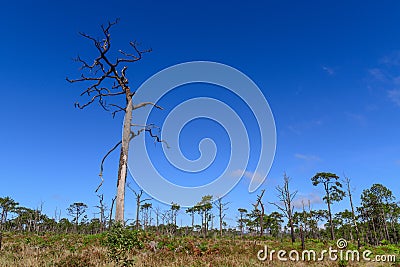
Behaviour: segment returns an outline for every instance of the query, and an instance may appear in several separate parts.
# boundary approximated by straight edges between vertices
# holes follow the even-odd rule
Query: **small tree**
[[[282,219],[283,215],[280,213],[275,211],[270,214],[265,216],[264,224],[265,224],[264,228],[267,228],[269,232],[273,237],[278,238],[278,236],[280,232],[283,221]]]
[[[178,203],[173,203],[172,201],[171,206],[171,210],[173,221],[173,223],[176,227],[177,225],[177,214],[180,209],[180,205],[176,204]]]
[[[240,214],[240,218],[238,222],[239,222],[239,229],[240,227],[241,236],[243,236],[244,224],[245,220],[244,216],[247,214],[247,210],[243,208],[238,208],[238,210]]]
[[[330,226],[331,238],[333,241],[335,238],[334,227],[332,219],[331,205],[333,202],[342,200],[345,195],[345,192],[341,190],[342,184],[338,181],[339,177],[335,174],[331,173],[320,172],[322,173],[318,173],[313,177],[311,179],[314,186],[321,184],[323,185],[325,191],[325,195],[323,199],[327,204],[328,210],[329,222]]]
[[[194,215],[196,211],[195,207],[190,207],[191,208],[188,208],[184,211],[189,214],[190,214],[191,218],[191,226],[193,232],[194,226]]]
[[[150,201],[151,199],[149,198],[145,199],[141,199],[143,194],[143,190],[142,189],[137,192],[128,184],[128,188],[134,193],[136,202],[136,229],[137,231],[140,227],[140,225],[139,216],[141,203],[146,201]]]
[[[77,202],[72,204],[67,209],[68,215],[74,218],[73,220],[75,223],[75,231],[77,231],[79,222],[79,218],[86,212],[87,206],[87,205],[81,202]]]
[[[142,214],[143,224],[144,230],[149,225],[151,220],[150,216],[149,211],[152,207],[152,204],[150,203],[145,203],[141,205]]]
[[[194,209],[201,215],[202,219],[202,225],[203,235],[204,239],[207,235],[209,218],[209,212],[212,208],[212,202],[211,204],[212,196],[210,195],[205,195],[207,196],[203,196],[201,201],[194,206]]]

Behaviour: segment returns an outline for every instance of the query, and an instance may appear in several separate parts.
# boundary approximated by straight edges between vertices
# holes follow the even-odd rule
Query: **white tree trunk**
[[[116,222],[120,222],[124,225],[124,210],[125,194],[127,171],[127,167],[129,146],[131,133],[131,126],[132,114],[133,106],[130,98],[126,107],[126,111],[124,119],[122,139],[121,149],[119,163],[118,177],[117,186],[116,209],[116,213],[115,218]]]

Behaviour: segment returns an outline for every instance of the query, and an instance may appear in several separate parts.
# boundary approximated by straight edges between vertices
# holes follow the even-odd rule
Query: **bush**
[[[115,224],[109,231],[105,233],[105,237],[102,241],[102,245],[108,248],[108,254],[109,258],[113,261],[119,266],[133,266],[133,260],[129,259],[129,252],[131,252],[135,249],[140,249],[144,247],[143,243],[141,239],[141,232],[134,230],[130,230],[126,228],[120,224]]]

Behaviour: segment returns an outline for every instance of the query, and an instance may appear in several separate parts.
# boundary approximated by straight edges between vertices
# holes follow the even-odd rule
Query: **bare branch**
[[[142,189],[139,190],[139,192],[137,192],[131,187],[129,182],[128,181],[127,186],[134,194],[139,200],[138,202],[141,203],[145,201],[149,201],[153,199],[151,198],[149,198],[141,200],[140,199],[143,193],[144,193]]]
[[[139,129],[137,132],[131,131],[130,141],[137,136],[139,136],[144,130],[145,132],[145,128],[141,128],[143,129]]]
[[[119,50],[120,53],[126,57],[127,58],[122,58],[118,59],[116,65],[117,65],[121,62],[134,62],[139,60],[142,58],[142,54],[151,52],[153,50],[151,49],[143,50],[139,50],[138,47],[138,43],[136,41],[130,42],[131,47],[135,50],[136,54],[137,55],[129,53]]]
[[[148,105],[151,105],[161,110],[162,110],[164,109],[160,106],[159,106],[152,102],[143,102],[139,104],[134,106],[133,109],[133,110],[141,108]]]
[[[120,62],[133,62],[142,58],[142,54],[150,52],[152,49],[144,50],[138,49],[138,43],[135,41],[129,42],[130,46],[134,49],[133,53],[120,52],[125,58],[116,59],[113,63],[109,58],[108,55],[111,45],[111,36],[110,31],[111,27],[118,23],[119,19],[101,26],[103,37],[99,39],[83,32],[78,33],[92,42],[100,54],[94,59],[92,64],[78,56],[75,61],[82,64],[80,70],[87,70],[90,75],[81,74],[80,78],[74,79],[66,78],[67,81],[71,83],[80,82],[92,82],[92,84],[86,88],[86,90],[81,93],[81,96],[86,95],[92,98],[84,104],[75,103],[75,107],[82,109],[96,101],[98,101],[99,105],[105,110],[111,112],[113,118],[119,112],[126,110],[118,105],[106,103],[106,98],[110,96],[116,96],[125,94],[127,99],[133,97],[134,93],[131,92],[128,85],[129,81],[126,75],[127,66],[123,66],[119,72],[117,68]],[[112,85],[107,88],[106,86],[100,87],[106,80],[109,81],[113,80]],[[160,109],[162,109],[153,103],[141,103],[136,108],[148,105],[152,105]],[[101,75],[96,76],[100,70]],[[115,90],[119,90],[116,92],[112,92]]]
[[[109,150],[103,158],[101,162],[100,169],[99,177],[101,178],[101,182],[95,191],[96,193],[102,185],[104,181],[103,176],[103,167],[105,159],[123,142],[121,141],[119,141],[113,148]]]
[[[135,132],[136,131],[131,131],[131,133],[130,140],[131,140],[142,133],[144,131],[148,132],[153,139],[154,137],[155,142],[157,142],[164,143],[168,149],[169,148],[170,148],[167,142],[159,137],[160,136],[156,134],[152,131],[155,129],[159,129],[160,128],[153,124],[146,125],[132,124],[130,125],[133,127],[141,127],[141,129],[140,129]]]
[[[168,149],[169,148],[170,148],[167,142],[166,141],[161,139],[157,134],[153,134],[152,129],[153,128],[146,128],[145,131],[149,132],[150,136],[154,138],[155,140],[156,141],[161,143],[165,143]]]

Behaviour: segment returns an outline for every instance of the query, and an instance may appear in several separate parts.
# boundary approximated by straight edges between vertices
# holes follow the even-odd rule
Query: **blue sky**
[[[381,183],[390,188],[396,196],[400,197],[397,176],[400,170],[400,126],[400,16],[400,3],[396,1],[375,2],[371,1],[309,1],[302,3],[295,1],[238,2],[234,1],[204,1],[195,3],[150,1],[144,2],[120,1],[110,5],[108,1],[82,2],[69,1],[64,3],[37,1],[33,2],[3,3],[0,12],[0,59],[1,115],[0,196],[10,195],[22,205],[34,208],[43,203],[44,211],[51,216],[58,207],[66,217],[65,210],[70,203],[81,201],[90,205],[90,215],[98,201],[94,192],[98,184],[99,163],[105,152],[117,142],[121,135],[121,116],[114,119],[95,104],[83,111],[73,107],[84,86],[67,84],[65,77],[79,76],[78,65],[71,60],[78,55],[87,58],[94,55],[91,44],[77,34],[81,31],[100,36],[99,26],[118,17],[121,21],[112,31],[115,48],[126,48],[128,41],[137,39],[145,48],[150,47],[154,50],[138,63],[131,66],[128,73],[132,87],[137,87],[153,74],[169,66],[187,61],[204,60],[220,62],[238,69],[250,77],[261,88],[274,114],[277,132],[277,147],[275,160],[268,177],[261,189],[266,188],[265,201],[276,201],[274,187],[281,183],[283,171],[293,178],[291,188],[299,190],[298,196],[312,200],[314,209],[325,208],[318,198],[324,193],[311,185],[310,179],[316,172],[327,171],[349,176],[352,180],[357,205],[362,191],[375,183]],[[228,224],[234,225],[238,207],[250,208],[258,192],[251,194],[247,193],[248,180],[243,179],[226,198],[230,205]],[[106,162],[104,176],[106,180],[102,189],[108,204],[115,191],[118,153],[114,153]],[[128,190],[126,217],[132,218],[134,213],[133,196]],[[193,143],[192,135],[183,133],[183,142]],[[347,199],[334,209],[348,208]],[[196,149],[186,148],[188,155],[196,156]],[[207,132],[194,137],[200,138],[213,133]],[[186,221],[186,215],[182,213],[182,220]],[[267,210],[272,211],[273,207],[268,205]]]

